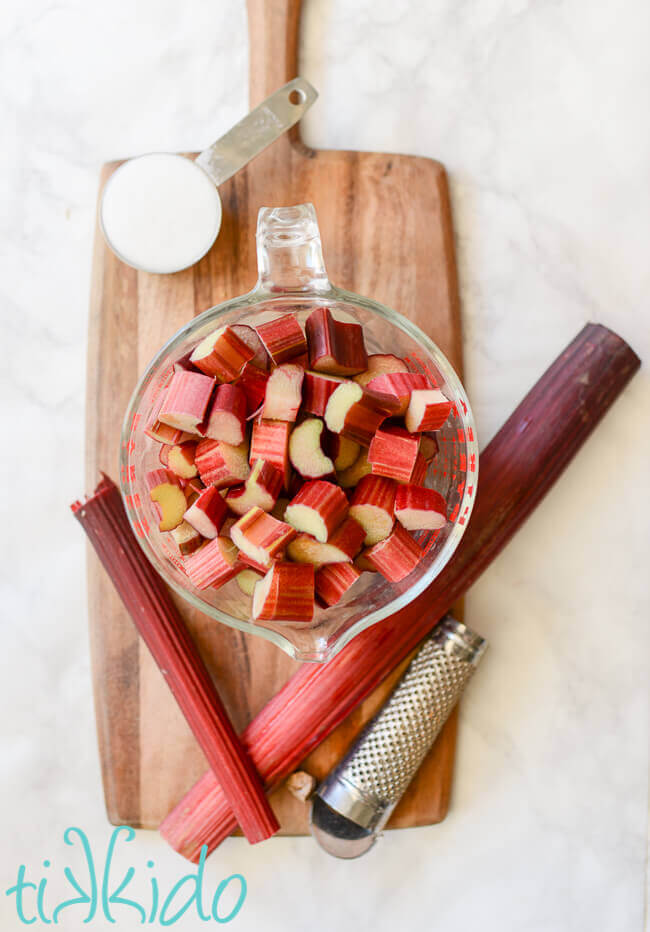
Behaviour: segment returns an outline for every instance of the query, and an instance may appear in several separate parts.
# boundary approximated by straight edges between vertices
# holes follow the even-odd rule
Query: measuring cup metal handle
[[[221,185],[285,132],[297,123],[317,98],[317,91],[303,78],[297,76],[261,103],[217,141],[200,153],[195,162],[200,166],[217,186]]]

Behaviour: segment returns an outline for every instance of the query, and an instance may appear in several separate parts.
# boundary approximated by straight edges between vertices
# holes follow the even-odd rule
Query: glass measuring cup
[[[327,277],[315,211],[310,204],[292,207],[260,209],[257,232],[258,280],[252,291],[208,310],[181,329],[156,355],[136,388],[125,417],[121,447],[121,488],[130,521],[143,549],[167,583],[195,607],[220,622],[270,640],[298,660],[323,662],[331,657],[356,634],[402,608],[432,582],[447,563],[464,533],[473,505],[478,473],[478,449],[473,418],[465,392],[450,363],[426,334],[398,312],[364,297],[334,287]],[[218,590],[198,590],[190,584],[173,541],[158,531],[158,519],[143,479],[148,469],[159,468],[158,447],[144,432],[172,375],[174,363],[183,358],[201,339],[217,327],[238,323],[250,325],[291,311],[302,324],[314,308],[323,306],[362,325],[369,353],[389,352],[405,358],[412,370],[423,372],[454,404],[446,425],[438,432],[439,452],[429,466],[425,484],[438,490],[447,500],[449,521],[439,532],[423,531],[415,535],[426,553],[417,568],[402,583],[389,583],[378,574],[364,573],[348,595],[331,610],[317,609],[310,625],[285,622],[253,623],[250,618],[251,601],[233,580]]]

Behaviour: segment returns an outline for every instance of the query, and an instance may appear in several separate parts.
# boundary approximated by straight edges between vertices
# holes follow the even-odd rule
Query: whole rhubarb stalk
[[[202,659],[164,584],[143,553],[129,525],[119,491],[111,480],[104,477],[88,501],[73,503],[72,510],[84,529],[185,716],[211,767],[215,784],[219,785],[246,837],[252,843],[264,840],[276,832],[279,826],[266,798],[259,776],[235,731]]]
[[[358,635],[329,662],[322,665],[303,665],[250,723],[242,738],[269,790],[278,785],[352,711],[419,642],[458,598],[470,587],[511,538],[548,491],[641,364],[637,356],[625,342],[601,325],[588,324],[542,376],[481,455],[481,486],[470,524],[452,559],[433,584],[403,610]],[[236,819],[214,775],[209,771],[190,790],[160,826],[162,835],[179,853],[196,862],[203,844],[211,851],[236,828]]]

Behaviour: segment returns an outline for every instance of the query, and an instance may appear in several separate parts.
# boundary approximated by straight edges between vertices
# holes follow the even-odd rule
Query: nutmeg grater
[[[368,723],[344,758],[319,786],[312,800],[310,823],[312,835],[328,853],[341,858],[356,858],[372,847],[436,738],[480,661],[488,643],[466,625],[447,615],[424,640],[389,699],[375,717]]]

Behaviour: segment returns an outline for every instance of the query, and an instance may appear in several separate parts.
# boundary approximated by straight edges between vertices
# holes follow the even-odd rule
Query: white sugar
[[[219,231],[221,220],[221,205],[217,189],[204,171],[187,158],[171,154],[153,153],[126,161],[110,178],[104,193],[101,210],[102,228],[110,246],[127,264],[150,272],[169,273],[191,266],[207,252]]]

